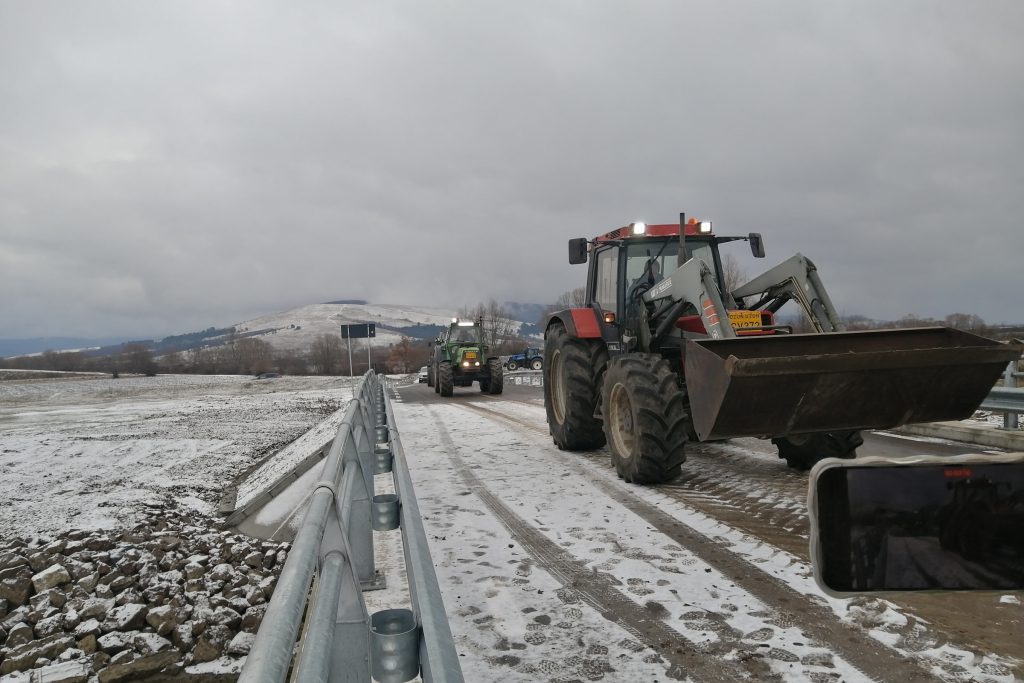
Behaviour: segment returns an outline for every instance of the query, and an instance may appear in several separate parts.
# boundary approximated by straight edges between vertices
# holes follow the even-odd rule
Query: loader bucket
[[[790,434],[837,430],[893,428],[908,423],[966,419],[974,412],[1009,362],[1020,357],[1022,347],[1001,343],[951,328],[931,327],[910,329],[751,337],[711,340],[687,340],[685,354],[685,377],[695,429],[700,440],[745,436],[778,437]]]

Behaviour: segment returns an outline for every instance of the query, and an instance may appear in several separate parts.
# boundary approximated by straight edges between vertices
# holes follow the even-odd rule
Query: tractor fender
[[[570,337],[588,339],[602,339],[601,329],[595,311],[591,308],[572,308],[550,313],[545,326],[545,337],[553,324],[560,321]]]

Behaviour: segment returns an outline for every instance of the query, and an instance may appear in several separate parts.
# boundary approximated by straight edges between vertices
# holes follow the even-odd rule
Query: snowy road
[[[441,399],[423,384],[394,391],[396,418],[410,464],[467,680],[757,680],[851,681],[874,680],[1016,681],[1022,674],[1021,606],[992,595],[918,596],[897,602],[872,599],[838,600],[825,597],[815,586],[807,563],[806,476],[787,469],[764,442],[746,439],[691,446],[681,479],[662,487],[637,487],[622,483],[610,468],[607,453],[567,454],[551,445],[539,388],[510,387],[498,398],[459,388],[453,398]],[[909,441],[890,435],[870,435],[861,453],[962,452],[968,449],[948,442]]]

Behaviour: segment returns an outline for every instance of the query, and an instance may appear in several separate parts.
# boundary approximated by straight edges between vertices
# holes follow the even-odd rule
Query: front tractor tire
[[[428,368],[427,377],[427,381],[428,387],[434,387],[435,383],[434,378],[434,370],[432,366]]]
[[[491,359],[488,361],[489,379],[487,381],[488,387],[487,392],[493,395],[503,394],[503,367],[499,359]],[[483,382],[481,382],[481,388],[483,392]]]
[[[450,397],[453,395],[454,383],[454,379],[452,366],[450,362],[445,361],[438,364],[438,376],[437,381],[439,394],[444,397]]]
[[[516,371],[519,367],[516,361],[510,360],[509,359],[506,366],[509,371]]]
[[[820,460],[831,457],[836,458],[851,459],[856,456],[856,448],[863,444],[863,438],[860,432],[856,430],[836,431],[794,435],[772,439],[772,443],[777,446],[779,458],[785,459],[789,467],[799,470],[809,470]]]
[[[584,340],[570,337],[563,325],[555,323],[548,331],[545,341],[545,359],[543,381],[545,406],[550,433],[556,446],[561,449],[574,451],[600,448],[606,443],[600,420],[595,417],[600,395],[600,374],[607,362],[607,351],[600,341]]]
[[[686,406],[686,398],[677,377],[666,360],[659,355],[635,353],[622,356],[611,361],[605,376],[603,391],[604,431],[615,468],[620,478],[630,483],[647,484],[665,483],[677,477],[685,460],[685,447],[688,440],[689,422]]]

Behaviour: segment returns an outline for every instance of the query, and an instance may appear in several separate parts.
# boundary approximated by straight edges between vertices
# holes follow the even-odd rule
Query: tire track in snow
[[[458,454],[458,448],[435,410],[428,407],[438,429],[439,437],[464,484],[475,493],[541,567],[607,619],[619,625],[668,662],[667,677],[678,680],[719,681],[724,683],[743,679],[766,680],[773,677],[769,666],[756,659],[749,659],[741,664],[719,658],[738,649],[739,642],[729,643],[735,647],[724,647],[725,640],[712,647],[698,647],[645,608],[623,594],[618,587],[621,583],[610,575],[592,570],[506,506],[466,464]]]
[[[689,444],[682,475],[673,482],[650,487],[666,496],[808,562],[809,525],[806,508],[807,475],[783,466],[772,451],[759,452],[734,441]],[[1020,661],[1019,618],[999,607],[979,605],[976,595],[965,593],[941,594],[919,593],[887,599],[901,608],[908,620],[906,625],[893,633],[912,651],[919,649],[919,630],[923,624],[936,636],[935,643],[947,642],[962,650],[1002,653]],[[491,410],[493,416],[521,426],[547,438],[548,432],[541,415],[538,423]],[[595,463],[596,468],[607,469],[609,454],[603,449],[571,456]],[[1017,680],[1024,681],[1024,663],[1014,667]],[[951,675],[956,673],[944,662],[939,665]]]
[[[839,621],[828,605],[816,602],[753,565],[654,505],[625,490],[581,463],[581,459],[566,455],[564,460],[605,494],[642,518],[658,531],[683,547],[769,607],[778,615],[779,620],[797,624],[808,637],[831,646],[838,655],[869,677],[879,680],[898,680],[911,682],[939,680],[921,667],[935,662],[914,662],[876,640],[858,627]],[[459,406],[492,419],[521,426],[546,437],[548,431],[526,421],[474,404],[460,404]],[[716,519],[720,519],[719,512],[725,506],[708,504],[707,500],[692,500],[688,497],[678,496],[679,501]],[[751,513],[733,509],[731,516]]]

